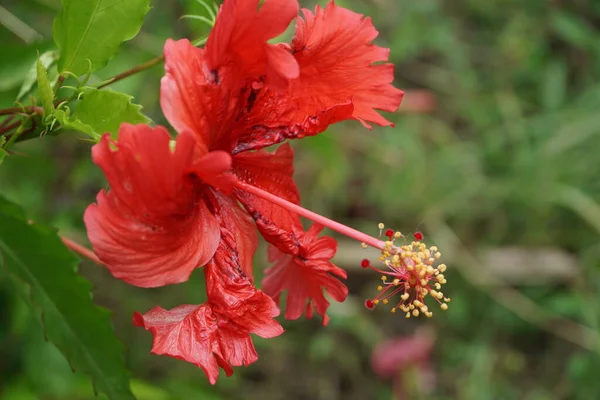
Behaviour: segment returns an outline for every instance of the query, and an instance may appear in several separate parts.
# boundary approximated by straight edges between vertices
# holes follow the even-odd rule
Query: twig
[[[4,127],[0,129],[0,135],[2,135],[16,128],[21,125],[22,122],[21,121],[17,121]]]
[[[16,116],[17,115],[13,114],[4,119],[5,120],[1,123],[0,124],[0,129],[4,127],[10,123]]]
[[[44,110],[40,107],[36,106],[26,106],[24,107],[14,107],[0,110],[0,116],[5,115],[12,115],[21,113],[26,112],[31,113],[35,113],[39,115],[43,115]]]
[[[164,61],[164,55],[150,60],[144,63],[124,72],[117,75],[111,78],[97,86],[98,89],[100,89],[137,73],[150,68]]]

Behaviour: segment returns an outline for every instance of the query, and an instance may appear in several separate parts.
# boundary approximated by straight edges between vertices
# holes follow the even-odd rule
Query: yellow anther
[[[441,309],[443,310],[447,310],[448,308],[448,304],[443,303],[443,304],[440,305]]]
[[[378,226],[379,229],[381,230],[385,228],[385,225],[383,223],[379,223]]]
[[[443,301],[447,303],[451,301],[451,298],[448,298],[444,297]]]
[[[400,296],[400,303],[390,310],[394,313],[396,309],[404,312],[407,318],[418,316],[422,314],[429,318],[433,314],[425,303],[425,298],[429,295],[439,302],[448,303],[450,298],[445,298],[441,288],[447,281],[443,273],[447,268],[445,264],[435,265],[437,258],[442,257],[437,246],[428,247],[425,243],[417,240],[407,243],[405,238],[400,231],[396,231],[385,241],[379,259],[388,271],[381,278],[383,283],[377,287],[378,292],[389,294],[384,298],[380,295],[378,300],[373,300],[374,306],[380,302],[386,304],[393,303],[392,296]],[[386,291],[390,287],[384,285],[393,285],[403,290]],[[401,245],[394,245],[397,238],[403,238],[405,242]],[[381,224],[377,225],[382,229],[385,225]]]
[[[361,243],[361,247],[364,249],[367,249],[368,247],[369,246],[365,243]]]
[[[405,318],[409,319],[411,316],[412,315],[408,312],[406,312],[405,317]]]

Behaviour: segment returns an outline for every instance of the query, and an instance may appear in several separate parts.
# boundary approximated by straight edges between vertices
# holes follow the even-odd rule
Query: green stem
[[[150,68],[164,61],[164,55],[150,60],[144,63],[124,72],[117,75],[99,84],[97,87],[99,89],[103,88],[109,85],[126,78],[140,72]]]

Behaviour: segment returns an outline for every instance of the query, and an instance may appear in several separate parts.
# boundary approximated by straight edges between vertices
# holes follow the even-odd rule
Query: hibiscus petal
[[[231,125],[235,119],[240,99],[238,94],[239,88],[232,86],[231,78],[226,75],[220,78],[217,72],[209,70],[205,62],[205,53],[203,49],[196,48],[186,39],[175,41],[168,39],[165,44],[164,50],[165,58],[165,75],[161,81],[161,95],[160,100],[162,109],[168,121],[179,132],[191,132],[196,136],[197,147],[201,155],[216,149],[231,150],[226,146],[229,142],[228,136],[231,132]]]
[[[229,377],[233,372],[232,366],[248,365],[256,361],[258,357],[247,330],[231,323],[213,311],[209,304],[198,305],[181,305],[170,310],[166,310],[160,307],[156,307],[143,315],[139,313],[134,314],[133,321],[136,326],[140,326],[154,334],[152,353],[181,359],[194,364],[203,369],[211,384],[215,384],[219,375],[219,367],[223,368]]]
[[[317,6],[314,14],[309,10],[303,9],[304,19],[298,17],[296,34],[292,43],[294,55],[300,66],[301,76],[295,83],[296,96],[301,107],[308,111],[316,105],[321,106],[339,104],[352,99],[354,106],[353,117],[361,121],[368,121],[381,125],[392,124],[373,110],[396,111],[404,93],[390,85],[393,80],[393,64],[372,64],[388,60],[389,50],[370,43],[378,34],[370,19],[341,7],[331,1],[324,10]]]
[[[208,66],[213,71],[225,66],[233,67],[230,72],[240,81],[250,77],[255,78],[267,74],[267,84],[275,87],[286,88],[288,79],[295,79],[298,75],[298,65],[292,56],[284,54],[274,45],[268,44],[267,41],[283,33],[293,19],[298,13],[298,3],[294,0],[267,0],[260,4],[260,0],[225,0],[206,44],[206,57]]]
[[[196,267],[202,266],[212,258],[219,242],[218,222],[202,201],[198,202],[194,188],[184,174],[192,162],[194,147],[194,137],[186,134],[178,136],[175,151],[171,151],[169,146],[170,136],[163,127],[152,128],[148,126],[123,124],[120,129],[118,142],[113,142],[107,133],[92,150],[93,161],[102,168],[111,187],[109,192],[102,191],[98,194],[97,203],[89,206],[84,216],[89,238],[98,257],[103,261],[114,276],[136,286],[147,287],[156,287],[185,281]]]
[[[293,178],[293,149],[287,144],[283,144],[273,154],[265,151],[247,152],[238,154],[233,157],[233,170],[240,180],[257,187],[295,204],[299,204],[299,194]],[[263,237],[269,242],[289,252],[298,247],[298,238],[294,232],[304,232],[298,215],[270,202],[238,189],[233,193],[254,219]]]
[[[394,65],[388,63],[380,64],[388,60],[389,50],[370,43],[378,34],[370,19],[338,6],[332,1],[323,10],[317,5],[315,13],[303,8],[304,18],[297,18],[297,31],[292,43],[291,51],[300,68],[300,77],[291,81],[286,92],[282,93],[264,88],[255,94],[250,111],[245,117],[243,131],[239,136],[236,152],[265,147],[289,139],[315,135],[325,130],[330,124],[349,119],[356,119],[366,127],[371,128],[368,121],[382,126],[393,125],[375,110],[392,111],[397,110],[403,95],[402,91],[392,86]]]
[[[218,220],[220,225],[220,236],[221,238],[219,246],[212,261],[218,260],[224,264],[227,264],[228,268],[234,269],[243,277],[251,280],[253,276],[253,259],[258,243],[258,236],[252,218],[238,204],[234,199],[215,192],[211,200],[211,205]]]
[[[300,72],[298,64],[295,58],[290,54],[289,50],[283,47],[271,45],[265,47],[266,62],[267,60],[266,77],[266,83],[275,88],[286,88],[290,80],[298,77]]]
[[[323,317],[323,326],[329,322],[326,312],[330,304],[323,294],[324,290],[336,301],[344,301],[348,293],[348,288],[333,275],[346,278],[346,272],[333,264],[329,261],[334,255],[338,245],[332,237],[315,237],[323,227],[314,224],[310,230],[301,237],[298,255],[293,255],[270,246],[269,251],[269,260],[274,262],[273,266],[266,270],[262,285],[264,291],[279,303],[280,295],[287,290],[287,297],[285,315],[286,319],[298,319],[304,312],[309,319],[314,311]]]
[[[189,171],[191,173],[213,188],[218,189],[226,194],[230,194],[233,189],[233,185],[235,178],[230,174],[226,174],[226,172],[230,171],[232,162],[230,154],[221,150],[216,150],[208,153],[198,159],[192,166]]]
[[[232,233],[230,223],[221,225],[221,241],[213,258],[204,269],[208,301],[220,315],[225,315],[233,322],[264,338],[276,337],[283,332],[281,325],[273,318],[279,315],[279,310],[274,301],[253,285],[251,278],[251,273],[242,268],[245,258],[251,267],[251,260],[249,256],[253,255],[256,247],[255,241],[251,252],[244,256],[244,250],[240,251],[236,243],[240,241]],[[221,202],[221,214],[216,214],[224,221],[230,221],[231,217],[223,217],[224,203]]]
[[[231,252],[231,235],[224,234],[219,250],[205,268],[206,286],[208,301],[201,306],[183,305],[168,311],[159,307],[154,308],[144,315],[135,312],[133,321],[136,326],[141,326],[150,331],[154,336],[152,352],[182,359],[195,364],[203,369],[211,384],[215,383],[219,374],[219,367],[223,368],[228,376],[233,373],[232,366],[248,365],[256,361],[258,357],[251,338],[251,333],[267,338],[278,336],[284,331],[281,325],[273,318],[279,315],[279,310],[272,299],[254,287],[249,277],[241,271],[238,263],[239,257],[235,251]]]

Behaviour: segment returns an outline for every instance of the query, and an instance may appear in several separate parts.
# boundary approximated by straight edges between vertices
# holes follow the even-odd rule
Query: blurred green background
[[[132,312],[204,301],[201,270],[186,284],[150,290],[130,287],[96,266],[84,261],[80,271],[94,283],[96,302],[112,310],[117,334],[127,347],[127,364],[134,376],[133,389],[139,399],[254,399],[277,400],[454,399],[600,399],[600,288],[600,2],[593,0],[564,1],[386,0],[337,0],[337,4],[371,16],[380,33],[377,44],[391,48],[391,59],[396,65],[396,85],[408,91],[400,112],[389,116],[397,126],[366,131],[357,123],[338,124],[324,134],[292,143],[296,151],[296,179],[306,207],[376,235],[378,221],[408,234],[421,230],[429,243],[438,245],[449,268],[445,293],[453,299],[448,312],[436,311],[433,319],[405,319],[380,307],[371,313],[363,307],[363,299],[374,296],[379,278],[357,266],[362,258],[371,254],[341,237],[337,263],[349,271],[350,296],[345,303],[331,305],[329,326],[323,328],[318,320],[282,321],[287,333],[272,340],[255,339],[259,361],[210,387],[202,371],[181,361],[149,354],[152,335],[131,325]],[[86,243],[81,213],[105,184],[101,171],[91,163],[88,144],[67,133],[23,143],[15,148],[23,156],[9,156],[0,169],[0,193],[23,206],[31,219],[58,227],[64,235]],[[0,400],[94,398],[88,377],[73,373],[59,351],[44,340],[42,331],[7,283],[0,280]],[[11,106],[38,50],[52,49],[52,20],[60,6],[60,0],[2,0],[0,8],[0,108]],[[199,38],[207,29],[196,21],[178,19],[182,14],[201,14],[204,10],[193,0],[155,0],[139,36],[124,45],[110,64],[91,79],[100,81],[161,54],[165,38]],[[164,123],[158,95],[161,65],[113,85],[113,89],[130,93],[156,123]],[[414,338],[382,349],[384,354],[415,352],[423,338],[433,346],[400,365],[387,377],[373,372],[372,352],[377,343],[399,337]],[[256,258],[257,281],[267,265],[263,246]],[[301,1],[301,6],[313,8],[315,1]]]

